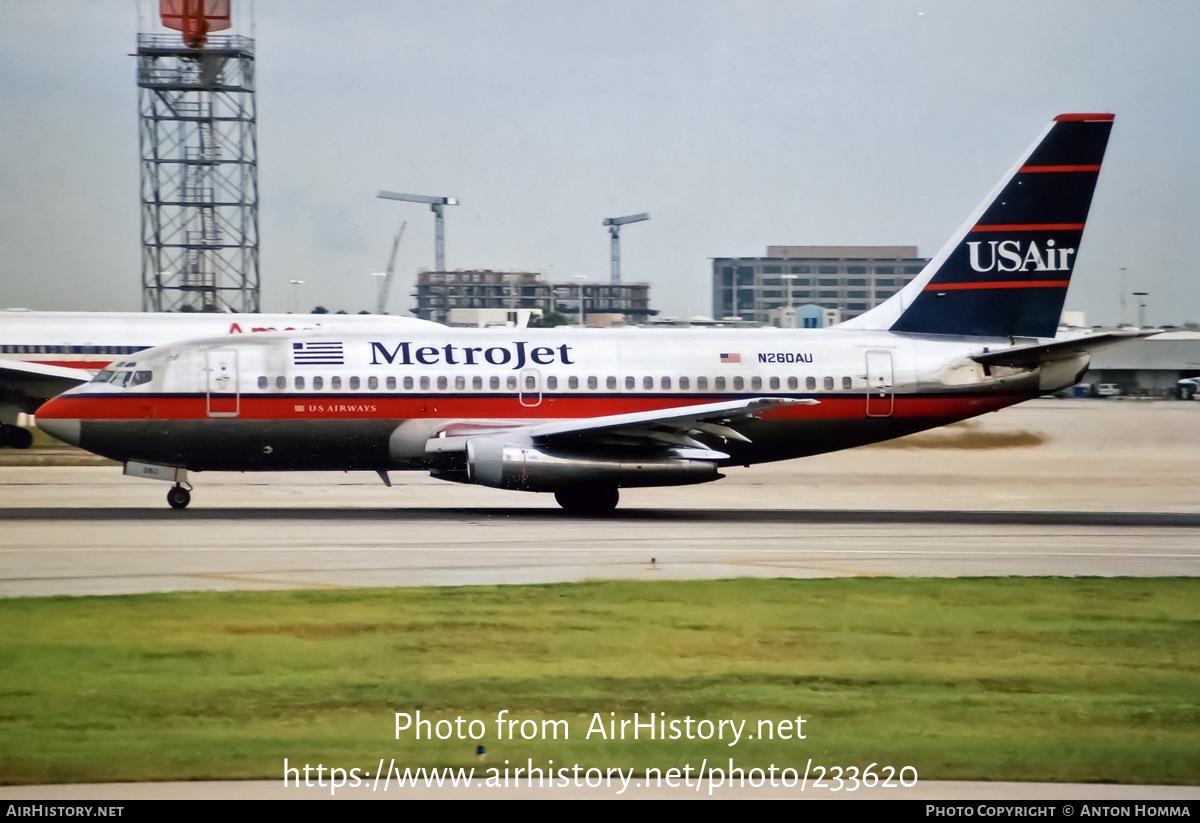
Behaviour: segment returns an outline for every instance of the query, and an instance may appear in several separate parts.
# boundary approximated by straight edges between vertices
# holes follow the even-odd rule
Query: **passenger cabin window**
[[[635,389],[635,378],[631,376],[627,376],[624,381],[625,389],[630,390]]]
[[[700,390],[707,390],[708,386],[708,381],[707,377],[697,377],[697,388]]]
[[[465,376],[455,376],[455,389],[461,391],[466,389],[466,380]]]
[[[756,376],[751,378],[751,386],[752,390],[761,390],[762,386],[762,381],[761,377]]]
[[[277,390],[282,390],[286,389],[286,378],[281,375],[276,377],[275,386]]]
[[[422,376],[419,380],[419,385],[420,389],[424,390],[428,390],[430,387],[430,379],[426,376]]]
[[[830,376],[826,376],[823,381],[824,389],[827,390],[834,390],[834,379]]]
[[[679,386],[680,390],[689,390],[690,386],[690,381],[688,377],[684,376],[679,378]]]
[[[530,374],[525,377],[525,390],[532,390],[536,389],[536,378]]]
[[[547,389],[552,390],[557,390],[557,376],[548,376],[547,379]]]
[[[498,390],[500,387],[500,381],[498,376],[492,376],[489,380],[489,386],[491,390]]]
[[[643,389],[648,390],[652,390],[654,387],[654,381],[653,377],[647,376],[643,378]]]
[[[668,376],[666,376],[661,379],[661,385],[662,389],[666,390],[670,390],[672,385],[672,379]]]
[[[852,382],[851,377],[845,375],[842,379],[842,388],[845,390],[850,390],[852,387]]]
[[[393,376],[388,376],[386,379],[386,388],[389,390],[395,390],[397,385],[396,378]]]
[[[378,390],[378,378],[375,376],[368,377],[367,386],[369,390]]]
[[[739,376],[733,378],[733,388],[736,390],[742,390],[744,387],[744,379]]]
[[[260,376],[257,381],[257,385],[259,389],[266,389],[268,386],[268,378],[265,376]]]
[[[778,377],[771,377],[769,383],[769,389],[776,390],[780,388],[780,381]]]
[[[340,376],[333,376],[330,381],[331,389],[336,390],[340,390],[342,386],[342,380]]]
[[[516,376],[508,375],[506,381],[506,386],[508,390],[517,390],[517,380]]]
[[[412,376],[405,376],[403,379],[403,390],[412,390],[414,387],[414,382]]]
[[[568,388],[572,390],[578,389],[579,385],[578,379],[575,375],[568,378]]]
[[[352,390],[358,390],[360,387],[360,378],[357,376],[351,376],[349,379],[349,388]]]
[[[474,376],[472,379],[472,390],[482,390],[483,386],[483,378],[480,376]]]
[[[617,378],[614,376],[610,376],[606,378],[606,385],[607,389],[612,390],[617,389]]]
[[[447,377],[443,376],[439,376],[437,379],[437,390],[446,390],[448,387],[448,381]]]
[[[798,378],[794,376],[788,378],[788,390],[794,390],[798,389]]]
[[[715,377],[714,384],[715,390],[722,390],[722,391],[726,389],[726,380],[723,376]]]
[[[295,389],[299,390],[303,390],[305,387],[305,378],[302,376],[296,376],[294,379],[294,385]]]
[[[815,377],[810,376],[806,378],[806,390],[816,390],[816,381]]]
[[[314,376],[313,378],[312,385],[314,390],[319,390],[323,389],[323,377],[319,376]]]

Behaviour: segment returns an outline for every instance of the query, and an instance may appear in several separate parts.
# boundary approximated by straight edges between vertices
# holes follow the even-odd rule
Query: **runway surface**
[[[1172,576],[1194,574],[1200,566],[1200,518],[1199,514],[724,510],[637,510],[601,522],[569,518],[554,510],[217,509],[180,513],[158,509],[70,510],[47,508],[0,511],[0,593],[9,596],[56,594],[113,594],[146,591],[532,583],[594,579],[634,579],[751,577],[1070,575]]]

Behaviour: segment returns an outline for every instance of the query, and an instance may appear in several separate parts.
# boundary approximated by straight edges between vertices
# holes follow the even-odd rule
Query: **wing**
[[[587,447],[603,445],[619,445],[660,449],[669,448],[676,457],[698,460],[720,460],[729,456],[711,449],[694,438],[701,433],[744,442],[750,441],[732,426],[739,420],[756,417],[765,412],[791,405],[818,405],[817,400],[759,397],[718,403],[703,404],[659,410],[535,424],[499,421],[484,423],[452,423],[435,433],[426,444],[428,454],[465,451],[467,442],[479,438],[498,438],[548,447],[561,446]]]
[[[15,405],[27,413],[34,413],[39,406],[47,400],[93,378],[95,371],[50,365],[0,358],[0,402],[6,405]]]

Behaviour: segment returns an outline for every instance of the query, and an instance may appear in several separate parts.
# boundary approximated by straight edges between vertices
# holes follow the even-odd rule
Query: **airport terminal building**
[[[765,257],[713,259],[713,318],[732,317],[766,325],[778,317],[778,310],[787,306],[814,305],[839,312],[841,321],[853,318],[883,302],[919,274],[929,259],[918,257],[917,246],[769,246]]]

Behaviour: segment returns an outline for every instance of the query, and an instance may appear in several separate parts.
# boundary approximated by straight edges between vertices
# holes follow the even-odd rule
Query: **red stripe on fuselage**
[[[1066,280],[1042,281],[1004,281],[957,283],[930,284],[925,287],[924,291],[939,291],[973,289],[1000,289],[1023,288],[1067,288],[1070,282]]]
[[[241,396],[237,416],[213,418],[227,423],[238,419],[291,421],[444,419],[497,420],[585,419],[627,413],[672,409],[748,396],[746,394],[697,396],[553,396],[532,407],[522,406],[516,397],[447,396],[437,397],[405,396]],[[44,419],[78,419],[87,421],[150,420],[207,420],[209,405],[205,395],[141,396],[131,393],[116,395],[67,395],[50,400],[39,409],[38,416]],[[936,396],[894,395],[893,417],[939,417],[978,413],[1028,399],[1026,395],[988,393],[975,395]],[[759,415],[765,419],[855,419],[865,417],[866,395],[857,392],[844,395],[818,395],[819,404],[787,406]],[[233,397],[214,398],[214,411],[232,411]],[[770,391],[756,396],[775,396]]]

